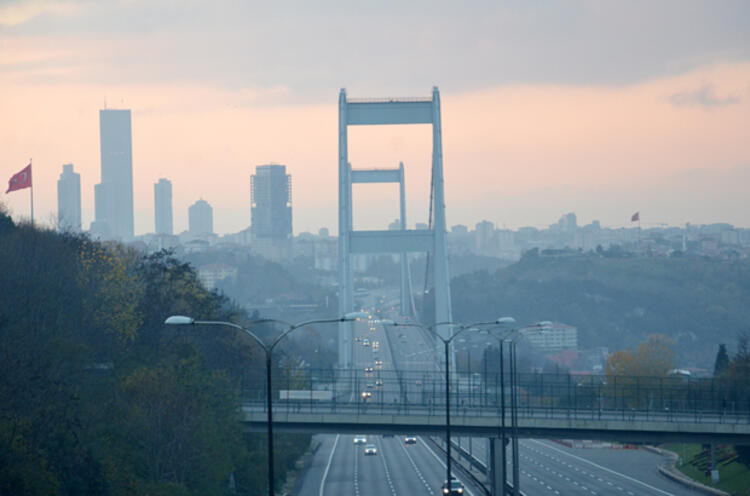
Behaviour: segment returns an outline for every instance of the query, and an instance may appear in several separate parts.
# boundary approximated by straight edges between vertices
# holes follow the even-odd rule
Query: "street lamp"
[[[460,334],[469,330],[476,330],[477,327],[491,325],[504,325],[510,319],[515,322],[512,318],[504,317],[488,322],[481,322],[465,325],[452,322],[442,322],[436,323],[430,326],[424,326],[414,323],[398,323],[388,319],[378,321],[378,323],[384,326],[403,327],[414,327],[419,328],[439,338],[444,343],[445,365],[445,374],[446,418],[445,422],[446,428],[446,482],[450,489],[451,479],[451,435],[450,412],[450,363],[449,344]],[[447,326],[458,328],[450,337],[446,338],[441,335],[437,330],[441,326]]]
[[[505,457],[505,435],[506,431],[505,418],[505,407],[504,354],[503,345],[504,341],[509,341],[509,360],[511,396],[511,429],[513,477],[513,491],[516,496],[520,495],[520,478],[519,455],[517,423],[518,423],[517,404],[517,374],[515,373],[517,365],[515,336],[521,329],[516,328],[508,330],[501,338],[487,331],[487,334],[498,340],[500,357],[501,415],[501,446],[504,454],[503,461]],[[506,463],[502,463],[502,482],[503,486],[501,494],[505,495],[507,475]],[[545,327],[536,324],[525,328],[539,332],[547,332]],[[515,323],[514,318],[508,317],[501,324],[510,325]],[[499,324],[501,319],[497,319]]]
[[[321,319],[311,320],[296,324],[292,324],[278,319],[263,319],[250,322],[250,326],[268,323],[283,324],[288,328],[268,345],[252,331],[232,322],[218,321],[199,321],[187,316],[175,315],[168,317],[164,323],[168,325],[202,325],[230,327],[243,332],[254,340],[264,350],[266,361],[266,380],[267,414],[268,462],[268,480],[269,496],[274,496],[274,470],[272,408],[272,353],[274,348],[283,338],[296,329],[309,325],[316,324],[331,323],[353,321],[359,318],[366,318],[367,314],[360,312],[350,312],[339,318]]]

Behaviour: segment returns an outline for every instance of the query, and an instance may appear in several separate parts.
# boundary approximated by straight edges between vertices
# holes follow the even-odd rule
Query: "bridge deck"
[[[685,415],[672,415],[668,413],[617,411],[576,411],[554,412],[547,410],[527,410],[519,414],[518,433],[520,437],[536,438],[595,439],[629,442],[668,442],[672,441],[719,442],[738,444],[750,444],[750,422],[746,416],[730,416],[717,414]],[[323,432],[338,433],[411,433],[421,435],[441,434],[445,429],[445,410],[419,407],[400,408],[375,406],[370,408],[354,404],[348,406],[339,404],[332,408],[326,405],[281,405],[274,406],[274,428],[281,431],[315,433]],[[499,437],[501,430],[501,418],[497,411],[486,409],[459,409],[451,415],[451,427],[455,435],[479,437]],[[245,405],[242,410],[243,420],[250,431],[266,431],[266,414],[262,405]],[[510,414],[506,413],[506,427],[510,427]]]

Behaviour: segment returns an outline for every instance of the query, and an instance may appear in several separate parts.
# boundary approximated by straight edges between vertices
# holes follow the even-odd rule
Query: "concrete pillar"
[[[503,488],[508,486],[505,479],[506,471],[506,454],[505,439],[501,438],[489,438],[489,463],[488,467],[490,472],[489,477],[491,492],[492,496],[500,496],[504,495]]]

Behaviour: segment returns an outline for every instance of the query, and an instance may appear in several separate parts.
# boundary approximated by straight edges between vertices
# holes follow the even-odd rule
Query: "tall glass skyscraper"
[[[121,110],[105,109],[100,111],[101,182],[95,186],[95,221],[91,226],[92,233],[100,237],[125,241],[132,239],[134,235],[134,217],[133,194],[131,117],[131,110]]]
[[[58,230],[62,232],[65,231],[72,231],[77,232],[81,231],[81,205],[80,182],[80,174],[73,172],[73,164],[64,164],[62,172],[57,183],[58,201]]]
[[[162,178],[154,186],[155,222],[155,234],[173,235],[173,217],[172,194],[172,185],[169,180]]]
[[[286,167],[282,165],[264,165],[256,167],[256,173],[251,176],[251,232],[254,239],[285,240],[291,238],[292,232],[291,176],[286,173]]]

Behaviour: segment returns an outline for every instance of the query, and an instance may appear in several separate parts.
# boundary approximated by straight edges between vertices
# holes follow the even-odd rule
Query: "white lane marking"
[[[340,435],[337,433],[335,441],[330,454],[321,482],[319,490],[319,496],[323,496],[325,483],[331,464],[333,456],[335,452]]]
[[[423,439],[420,437],[421,443],[433,456],[443,467],[443,468],[447,468],[445,464],[439,456],[429,447],[427,443],[425,443]],[[472,492],[467,488],[469,487],[464,486],[465,492],[468,496],[474,496]]]
[[[392,481],[385,457],[385,450],[382,448],[383,444],[381,438],[380,447],[380,454],[383,464],[385,471],[386,478],[392,494],[393,496],[397,496]]]
[[[589,464],[599,469],[621,477],[627,480],[641,485],[661,494],[669,496],[675,496],[674,494],[660,489],[626,475],[602,466],[578,456],[571,454],[559,449],[536,440],[533,439],[528,441],[544,446],[545,448],[553,450],[578,460]]]
[[[433,493],[429,485],[410,454],[403,444],[399,443],[402,449],[406,454],[409,459],[412,466],[416,472],[419,478],[428,491],[428,494],[433,494]]]

